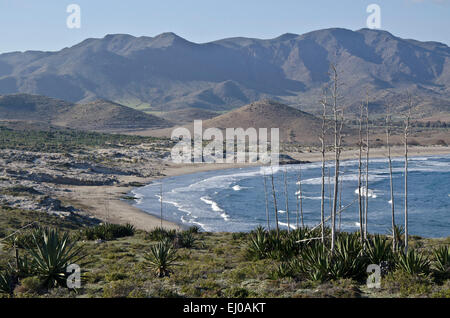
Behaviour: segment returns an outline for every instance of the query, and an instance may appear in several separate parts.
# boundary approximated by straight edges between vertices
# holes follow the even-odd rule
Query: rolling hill
[[[289,142],[307,143],[310,144],[319,142],[318,136],[320,135],[321,131],[322,120],[312,115],[272,100],[265,99],[257,102],[254,102],[211,119],[203,121],[202,125],[204,130],[208,128],[218,128],[223,130],[227,128],[241,128],[245,129],[252,127],[258,130],[260,128],[267,128],[270,140],[270,128],[279,128],[280,136],[280,141]],[[193,131],[193,125],[184,126]],[[166,135],[171,131],[165,129]]]
[[[172,125],[169,121],[122,105],[104,100],[99,100],[84,104],[76,104],[57,99],[42,96],[25,94],[8,95],[0,96],[0,120],[19,121],[29,121],[51,125],[86,130],[113,131],[130,130],[167,127]]]
[[[56,52],[43,52],[31,51],[0,54],[0,94],[26,93],[43,95],[78,103],[85,103],[100,99],[110,100],[126,106],[146,105],[143,110],[169,111],[195,107],[211,111],[227,111],[264,98],[271,98],[305,111],[316,113],[320,111],[318,100],[324,87],[329,81],[328,72],[330,62],[336,63],[340,71],[343,101],[347,106],[356,107],[368,88],[373,101],[371,105],[373,112],[382,112],[385,101],[392,101],[399,111],[403,108],[404,101],[401,97],[407,90],[416,97],[417,114],[425,116],[439,112],[450,112],[450,48],[445,44],[434,42],[421,42],[397,37],[386,31],[363,29],[355,31],[334,28],[315,31],[301,35],[295,34],[285,34],[272,39],[232,38],[199,44],[188,41],[172,33],[164,33],[154,37],[136,37],[124,34],[108,35],[100,39],[91,38],[73,46]]]

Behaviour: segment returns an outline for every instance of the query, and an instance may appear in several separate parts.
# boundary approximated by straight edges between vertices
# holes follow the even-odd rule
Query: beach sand
[[[105,222],[121,224],[129,223],[142,230],[150,230],[161,226],[161,221],[158,217],[149,214],[131,205],[132,201],[122,199],[129,194],[133,187],[116,186],[62,186],[60,187],[69,190],[63,194],[60,198],[64,203],[70,204]],[[256,166],[259,164],[220,164],[206,163],[204,164],[170,164],[166,166],[163,172],[166,177],[188,174],[207,171]],[[409,156],[425,156],[445,154],[450,154],[450,147],[431,146],[427,147],[413,146],[409,146]],[[313,162],[321,160],[321,152],[306,152],[304,153],[287,153],[295,159]],[[138,182],[144,184],[149,183],[158,178],[149,178],[127,177],[117,176],[121,181],[128,182]],[[355,149],[344,150],[341,155],[341,160],[350,159],[357,159],[359,151],[356,147]],[[370,158],[382,158],[386,156],[386,148],[375,148],[370,150]],[[181,230],[183,226],[163,220],[162,224],[164,228]],[[403,147],[392,147],[391,150],[392,157],[403,156],[404,152]],[[328,153],[326,157],[329,160],[333,159],[333,153]],[[160,211],[159,206],[155,208],[154,214],[158,214]]]

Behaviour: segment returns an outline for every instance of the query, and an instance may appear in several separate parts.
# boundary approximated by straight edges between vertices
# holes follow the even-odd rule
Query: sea
[[[160,186],[162,181],[163,218],[187,227],[196,225],[203,231],[222,232],[235,232],[250,231],[259,225],[268,227],[266,205],[268,208],[269,226],[275,229],[275,208],[272,189],[272,172],[280,227],[287,230],[289,214],[289,227],[294,228],[301,225],[301,210],[305,226],[314,227],[320,223],[321,199],[321,162],[296,165],[288,165],[276,167],[250,167],[210,171],[165,178],[131,191],[135,198],[134,206],[152,215],[160,217]],[[408,161],[408,225],[410,234],[433,238],[450,236],[450,155],[410,157]],[[387,159],[370,159],[369,164],[368,192],[362,189],[364,199],[368,199],[368,232],[387,234],[391,226],[391,213],[392,206],[388,163]],[[336,219],[336,226],[342,230],[350,232],[359,230],[358,188],[358,160],[346,160],[341,162],[341,178],[337,206],[343,211]],[[392,158],[395,218],[397,224],[404,225],[404,158]],[[334,183],[334,162],[326,162],[325,193],[325,217],[329,216],[331,212]],[[266,192],[264,188],[264,177],[266,181]],[[363,181],[365,186],[365,174]]]

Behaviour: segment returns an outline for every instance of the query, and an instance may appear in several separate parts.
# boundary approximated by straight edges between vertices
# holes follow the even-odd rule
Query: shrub
[[[430,262],[428,258],[424,255],[417,252],[411,249],[406,252],[408,253],[401,252],[397,253],[396,258],[396,264],[397,268],[409,274],[414,275],[427,274],[430,269]]]
[[[196,240],[195,235],[190,231],[185,231],[180,233],[176,236],[177,242],[177,246],[183,248],[190,248],[194,247]]]
[[[171,268],[172,266],[176,265],[175,263],[178,258],[176,254],[176,250],[173,248],[173,244],[169,241],[165,240],[151,247],[150,252],[144,255],[145,259],[149,262],[151,268],[159,278],[169,276],[172,271]]]
[[[121,298],[132,297],[135,293],[136,295],[137,288],[135,283],[130,281],[113,281],[104,287],[103,292],[103,297],[106,298]]]
[[[200,231],[200,227],[195,225],[190,227],[189,228],[187,231],[193,234],[198,234]]]
[[[25,291],[33,292],[37,293],[41,290],[42,286],[42,284],[39,278],[35,276],[31,276],[33,277],[27,277],[21,280],[21,285]]]
[[[33,245],[33,235],[37,237],[41,237],[43,229],[40,227],[32,229],[25,230],[27,231],[20,232],[9,238],[6,241],[7,246],[11,248],[15,246],[18,248],[20,248],[24,249],[29,247]]]
[[[155,241],[162,241],[167,239],[172,240],[176,237],[176,230],[170,230],[159,227],[150,231],[148,234],[149,239]]]
[[[381,284],[382,288],[386,290],[390,293],[399,293],[402,297],[422,295],[429,295],[432,290],[432,281],[428,276],[411,274],[401,270],[396,271],[388,274],[381,280]]]
[[[247,289],[239,287],[233,286],[235,287],[228,288],[224,290],[224,296],[228,298],[245,298],[249,297],[249,292]]]
[[[118,272],[111,272],[113,273],[109,273],[105,274],[105,280],[109,282],[117,281],[126,279],[128,276],[126,274]]]
[[[99,239],[104,240],[112,240],[118,238],[130,236],[134,235],[136,230],[134,226],[130,224],[121,225],[117,224],[112,224],[106,223],[84,229],[81,233],[81,237],[87,240],[95,240]]]

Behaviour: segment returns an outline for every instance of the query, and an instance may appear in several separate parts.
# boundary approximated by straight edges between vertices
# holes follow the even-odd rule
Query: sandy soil
[[[107,222],[123,224],[130,223],[143,230],[150,230],[161,226],[161,222],[159,218],[144,212],[132,206],[130,201],[122,199],[134,188],[119,186],[64,186],[68,191],[60,199],[83,210],[100,219]],[[166,165],[164,172],[165,176],[173,176],[206,171],[255,166],[257,164],[185,164],[181,165]],[[436,146],[428,147],[417,147],[409,147],[409,156],[419,156],[445,154],[450,154],[450,147],[440,147]],[[321,153],[289,153],[293,158],[312,162],[321,160]],[[343,151],[341,155],[342,159],[357,159],[359,151],[357,148]],[[156,178],[119,177],[124,181],[129,182],[133,181],[143,183],[149,183]],[[385,157],[386,152],[385,148],[371,149],[370,157],[373,158]],[[164,220],[162,223],[163,227],[173,229],[182,229],[180,225],[170,222]],[[393,147],[391,150],[392,156],[403,156],[404,150],[402,147]],[[334,154],[328,153],[326,158],[331,160]],[[155,213],[159,213],[159,206],[155,208]]]

